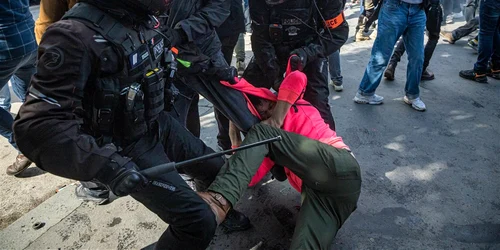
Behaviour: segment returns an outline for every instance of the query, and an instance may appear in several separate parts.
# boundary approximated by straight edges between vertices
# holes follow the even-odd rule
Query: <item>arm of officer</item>
[[[39,59],[37,69],[37,73],[33,76],[28,96],[21,108],[14,124],[15,139],[20,150],[39,167],[56,175],[77,180],[91,180],[102,170],[108,167],[115,169],[128,164],[129,160],[119,155],[114,146],[110,145],[102,147],[98,146],[94,138],[81,129],[84,114],[82,106],[83,90],[90,76],[92,68],[93,55],[82,41],[86,39],[92,39],[92,35],[86,38],[82,27],[76,27],[69,21],[61,21],[48,28],[39,47]]]
[[[176,29],[181,28],[187,36],[189,42],[193,42],[192,41],[196,40],[199,34],[205,34],[211,32],[214,28],[219,26],[226,20],[230,13],[230,0],[208,0],[206,4],[199,10],[187,18],[181,21],[176,24]]]
[[[325,57],[340,49],[347,40],[349,29],[343,13],[344,3],[342,0],[325,0],[321,1],[316,1],[318,9],[321,11],[317,22],[323,24],[324,31],[317,41],[292,52],[291,54],[296,54],[302,57],[306,57],[306,62],[310,62],[313,61],[319,57]],[[314,2],[311,7],[316,8]]]

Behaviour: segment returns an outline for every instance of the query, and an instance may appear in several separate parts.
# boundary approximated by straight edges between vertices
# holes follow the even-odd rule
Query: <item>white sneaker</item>
[[[359,104],[366,104],[375,105],[382,104],[383,102],[384,97],[375,94],[371,96],[364,96],[359,93],[356,93],[355,98],[354,96],[353,101]]]
[[[447,16],[446,17],[446,24],[452,24],[454,22],[453,17],[453,15],[449,15]]]
[[[330,80],[330,85],[333,86],[335,91],[337,92],[341,92],[343,90],[343,86],[341,82],[340,84],[335,82],[332,80],[331,82]]]
[[[404,96],[404,99],[403,99],[406,104],[411,105],[413,109],[420,111],[425,111],[426,109],[426,107],[423,101],[418,97],[414,99],[410,99],[406,96]]]

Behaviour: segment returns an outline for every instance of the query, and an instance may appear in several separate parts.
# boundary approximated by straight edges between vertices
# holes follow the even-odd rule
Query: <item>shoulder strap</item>
[[[105,12],[87,3],[82,2],[77,4],[67,12],[62,19],[72,19],[81,22],[91,29],[102,35],[105,39],[118,46],[124,49],[125,54],[130,54],[142,45],[138,37],[130,35],[129,29],[128,29],[115,19]]]

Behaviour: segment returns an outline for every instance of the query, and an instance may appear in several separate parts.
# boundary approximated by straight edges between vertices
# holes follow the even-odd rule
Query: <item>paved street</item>
[[[421,83],[421,97],[429,109],[425,112],[417,112],[402,102],[406,72],[406,55],[398,67],[395,82],[383,81],[376,93],[385,97],[385,103],[379,106],[359,105],[352,101],[369,58],[372,41],[352,43],[357,15],[357,9],[345,11],[351,28],[348,44],[341,51],[342,73],[344,77],[344,92],[336,93],[331,90],[330,103],[337,125],[337,132],[351,148],[360,164],[363,177],[362,192],[357,209],[340,230],[332,249],[500,249],[500,82],[489,77],[489,84],[481,84],[462,79],[458,75],[459,70],[472,68],[476,55],[464,39],[453,45],[440,42],[429,67],[436,75],[436,80]],[[57,187],[72,182],[40,171],[33,167],[27,178],[6,177],[4,169],[14,160],[16,152],[0,137],[0,166],[4,166],[0,172],[1,224],[4,228],[0,233],[0,249],[141,249],[155,242],[167,226],[159,218],[129,197],[116,200],[109,205],[99,206],[79,201],[73,195],[74,186],[69,186],[52,196]],[[236,207],[250,217],[254,228],[244,232],[225,234],[219,230],[211,245],[210,249],[285,249],[289,246],[300,203],[300,195],[287,184],[268,179],[248,191]],[[216,146],[216,126],[211,105],[204,100],[200,103],[202,124],[202,139],[210,146]],[[45,226],[37,230],[31,227],[36,222],[44,222]],[[459,26],[462,22],[442,27],[448,31]],[[34,207],[52,195],[29,213],[27,207]]]

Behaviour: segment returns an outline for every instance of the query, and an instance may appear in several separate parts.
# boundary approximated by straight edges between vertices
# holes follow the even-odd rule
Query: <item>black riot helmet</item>
[[[139,11],[146,11],[148,15],[153,15],[157,16],[166,12],[170,7],[171,3],[174,0],[120,0],[132,10]]]

